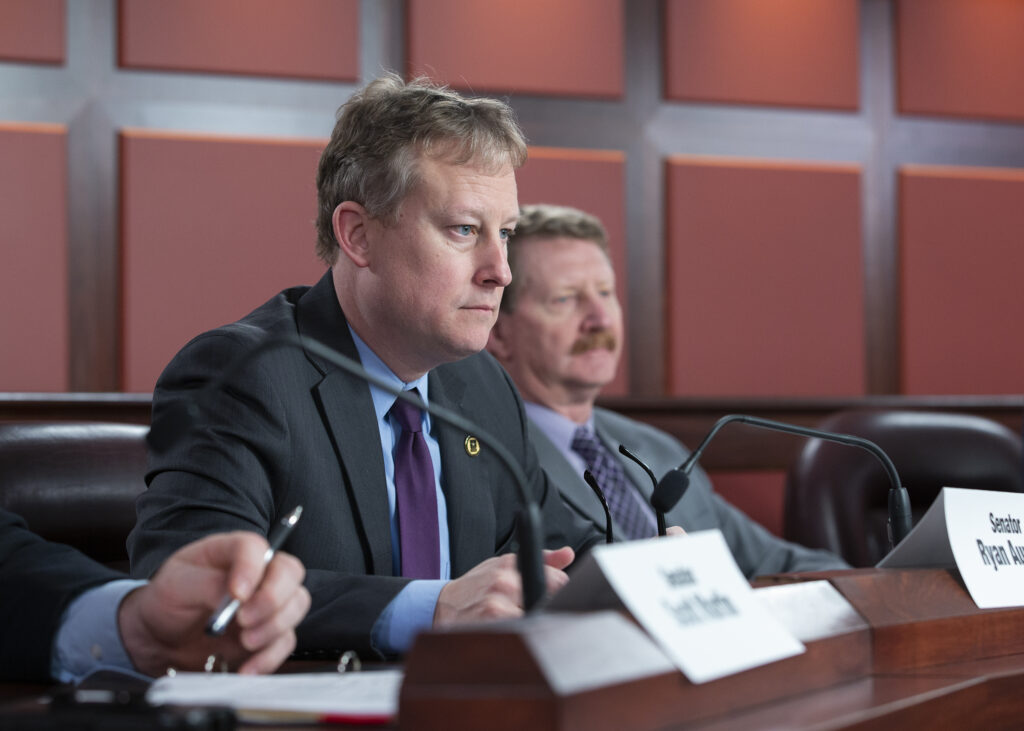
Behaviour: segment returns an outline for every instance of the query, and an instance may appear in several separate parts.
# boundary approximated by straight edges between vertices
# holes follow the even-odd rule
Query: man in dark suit
[[[299,649],[390,654],[405,651],[418,629],[452,623],[521,614],[522,593],[513,555],[515,521],[520,501],[510,475],[487,444],[420,413],[399,413],[394,397],[306,351],[281,348],[252,361],[206,409],[207,419],[167,455],[152,455],[147,490],[137,502],[138,523],[129,540],[133,574],[147,576],[173,549],[209,531],[241,529],[265,533],[278,517],[300,503],[306,512],[286,546],[305,563],[314,606],[298,631]],[[234,358],[269,336],[298,333],[325,343],[401,389],[414,390],[426,401],[453,409],[499,439],[523,467],[530,496],[541,506],[548,548],[546,584],[551,592],[568,581],[562,569],[601,536],[567,510],[537,464],[520,399],[507,375],[483,349],[510,276],[504,250],[519,213],[514,172],[527,155],[523,138],[507,105],[488,99],[468,99],[421,81],[406,83],[392,74],[370,84],[345,103],[321,160],[318,176],[318,255],[331,268],[316,285],[286,290],[238,322],[196,337],[167,366],[154,392],[154,427]]]
[[[542,465],[567,503],[579,514],[603,530],[606,520],[602,505],[582,479],[583,470],[602,471],[616,539],[647,537],[655,532],[655,517],[648,502],[654,485],[640,467],[617,452],[621,443],[644,460],[658,477],[683,463],[690,452],[668,434],[593,405],[599,391],[614,377],[622,347],[623,326],[605,230],[597,218],[576,209],[545,205],[524,206],[508,251],[514,285],[507,287],[488,348],[503,363],[522,393],[530,420],[530,434]],[[823,551],[808,549],[776,537],[716,494],[706,473],[698,465],[692,474],[690,487],[665,520],[688,531],[720,528],[739,567],[749,579],[762,574],[848,567],[840,558]]]
[[[289,655],[295,644],[294,627],[305,613],[311,599],[302,585],[303,567],[294,557],[279,552],[265,569],[263,559],[267,541],[252,533],[219,534],[174,552],[150,583],[131,581],[65,545],[47,542],[28,530],[19,516],[0,509],[0,680],[75,680],[101,666],[161,675],[170,667],[198,671],[210,655],[216,655],[240,672],[271,672]],[[244,601],[236,617],[237,627],[221,638],[210,638],[203,632],[206,623],[227,592]]]

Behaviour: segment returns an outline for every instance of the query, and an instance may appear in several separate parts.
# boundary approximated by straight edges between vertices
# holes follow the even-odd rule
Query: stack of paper
[[[154,704],[195,705],[219,705],[233,708],[242,722],[383,724],[392,721],[397,713],[399,691],[403,676],[400,670],[377,671],[338,673],[306,673],[254,676],[220,673],[179,673],[156,680],[147,693],[147,699]]]

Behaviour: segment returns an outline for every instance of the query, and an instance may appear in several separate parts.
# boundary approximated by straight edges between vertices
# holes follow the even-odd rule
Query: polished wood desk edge
[[[401,709],[417,728],[440,728],[429,721],[438,714],[467,728],[494,713],[513,696],[521,703],[529,701],[532,728],[616,728],[627,722],[633,728],[660,728],[688,722],[709,724],[716,718],[743,715],[736,707],[771,707],[798,698],[845,697],[858,688],[848,706],[856,725],[909,712],[915,720],[932,713],[925,708],[944,708],[965,693],[986,693],[988,686],[1024,675],[1024,609],[980,610],[971,602],[955,571],[932,569],[896,570],[863,569],[761,579],[764,593],[790,590],[791,598],[771,606],[783,622],[810,636],[805,654],[695,687],[675,672],[658,669],[648,675],[614,680],[589,692],[564,692],[557,676],[572,667],[572,659],[541,657],[530,651],[529,624],[512,625],[499,643],[471,631],[424,634],[408,661]],[[807,616],[823,611],[837,616],[831,629],[801,627]],[[808,593],[824,579],[843,597],[846,612],[826,592]],[[582,635],[581,643],[613,642],[614,638]],[[514,674],[512,686],[501,687]]]

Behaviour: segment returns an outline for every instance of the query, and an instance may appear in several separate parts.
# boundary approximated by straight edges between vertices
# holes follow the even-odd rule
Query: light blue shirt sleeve
[[[409,583],[388,605],[374,624],[371,636],[371,641],[375,649],[387,655],[407,653],[417,633],[431,628],[437,601],[441,590],[446,584],[447,580],[417,580]]]
[[[53,647],[51,658],[51,675],[60,682],[77,682],[90,673],[103,669],[114,669],[122,672],[137,673],[123,645],[117,621],[118,607],[126,595],[136,588],[145,585],[146,581],[123,579],[109,582],[87,591],[76,598],[65,610]]]

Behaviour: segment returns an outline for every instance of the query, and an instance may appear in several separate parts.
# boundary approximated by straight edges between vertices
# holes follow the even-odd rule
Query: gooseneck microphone
[[[666,511],[661,509],[654,504],[654,498],[658,491],[658,481],[650,467],[629,450],[625,445],[619,444],[619,452],[637,464],[648,476],[651,479],[653,488],[651,503],[654,508],[656,517],[658,536],[666,536],[667,532],[665,514]],[[682,496],[681,492],[672,504],[673,506]],[[688,484],[688,480],[686,484],[683,488],[684,492]],[[658,504],[663,504],[659,499]]]
[[[166,411],[160,421],[151,427],[146,440],[155,452],[162,453],[171,447],[195,424],[199,422],[206,404],[245,366],[264,352],[282,347],[303,349],[322,358],[337,367],[429,413],[440,421],[477,437],[481,443],[489,446],[511,474],[516,484],[522,508],[517,517],[516,528],[519,545],[517,564],[522,579],[524,608],[527,612],[533,609],[546,593],[540,509],[527,490],[525,474],[509,451],[498,439],[455,412],[434,404],[426,404],[421,398],[399,388],[370,373],[356,361],[311,338],[290,334],[277,334],[266,338],[252,349],[236,356],[218,376],[205,384],[195,398],[175,402]]]
[[[586,483],[592,490],[601,503],[605,517],[605,529],[606,543],[610,544],[614,542],[613,527],[610,509],[603,491],[598,484],[596,479],[588,469],[584,469],[583,478]]]
[[[672,475],[678,475],[670,480],[672,487],[659,497],[664,501],[671,500],[681,481],[688,485],[690,472],[712,438],[726,425],[733,422],[739,422],[770,430],[814,438],[861,448],[872,454],[880,461],[890,480],[891,485],[888,497],[888,515],[887,530],[891,549],[895,547],[912,529],[912,515],[908,492],[901,483],[894,465],[889,457],[878,445],[866,439],[846,434],[834,433],[741,414],[732,414],[720,418],[699,445],[678,469],[669,471],[662,479],[663,484]]]

